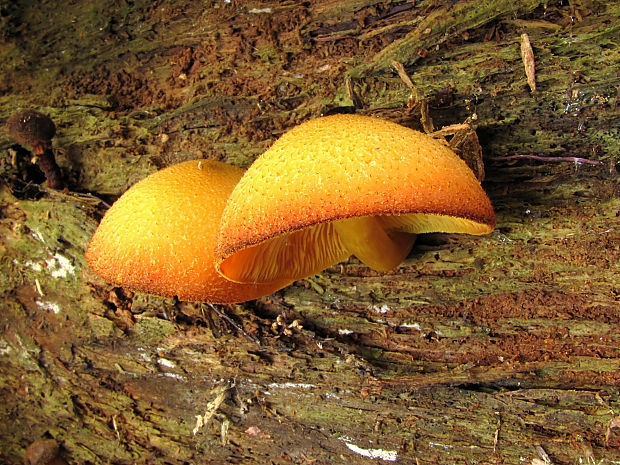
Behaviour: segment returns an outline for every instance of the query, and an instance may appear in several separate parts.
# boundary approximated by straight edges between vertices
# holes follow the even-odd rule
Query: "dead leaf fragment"
[[[454,150],[457,155],[464,160],[475,175],[479,181],[483,181],[485,177],[485,173],[482,150],[476,131],[471,127],[456,131],[449,143],[450,147]]]
[[[262,432],[261,429],[256,426],[251,426],[244,432],[249,435],[258,437],[263,439],[267,439],[271,437],[270,435]]]
[[[195,415],[197,420],[196,425],[192,432],[194,436],[200,431],[200,429],[207,425],[211,419],[215,414],[218,410],[224,401],[231,386],[227,385],[223,385],[215,388],[212,392],[216,394],[215,399],[207,404],[206,410],[204,415]]]
[[[605,446],[608,447],[612,432],[611,430],[614,428],[620,428],[620,416],[616,416],[609,421],[605,437]]]
[[[30,444],[26,450],[24,458],[24,463],[27,465],[48,465],[56,463],[61,463],[65,462],[58,458],[59,448],[59,443],[53,439],[39,439]]]

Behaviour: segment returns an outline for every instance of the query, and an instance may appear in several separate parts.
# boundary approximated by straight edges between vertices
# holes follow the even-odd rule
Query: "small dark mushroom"
[[[31,148],[38,161],[39,166],[45,175],[50,188],[57,189],[61,189],[64,185],[60,170],[55,160],[51,139],[54,137],[56,130],[54,123],[48,116],[33,110],[23,110],[12,115],[6,123],[6,130],[10,137],[23,146]]]

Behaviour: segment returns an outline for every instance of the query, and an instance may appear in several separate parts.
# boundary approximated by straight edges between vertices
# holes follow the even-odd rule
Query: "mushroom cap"
[[[7,133],[21,145],[31,147],[36,151],[41,148],[46,148],[51,146],[51,139],[55,136],[56,128],[53,122],[48,116],[33,110],[22,110],[13,114],[6,123],[6,127]]]
[[[195,160],[177,164],[157,172],[140,181],[123,194],[106,213],[88,246],[85,256],[89,267],[108,282],[140,292],[168,297],[177,296],[180,300],[219,303],[241,302],[270,294],[290,283],[279,281],[268,285],[240,284],[226,280],[217,273],[214,267],[213,253],[220,216],[229,194],[243,174],[241,169],[221,162],[206,160]]]
[[[348,258],[347,245],[333,232],[332,221],[356,217],[377,217],[386,231],[402,231],[410,233],[443,232],[460,232],[472,234],[487,234],[495,228],[495,216],[491,203],[473,173],[455,153],[442,143],[425,134],[382,119],[350,114],[341,114],[311,120],[292,129],[275,142],[247,171],[230,196],[222,216],[215,254],[216,268],[227,278],[240,281],[250,278],[259,282],[277,279],[284,275],[291,279],[297,279],[334,263],[328,260]],[[260,256],[262,262],[267,262],[271,256],[286,255],[291,269],[266,270],[253,274],[239,268],[236,257],[241,254]],[[275,267],[269,263],[263,263],[263,268]],[[303,258],[309,249],[313,256]],[[279,250],[282,245],[289,245],[285,251]],[[293,242],[298,251],[290,250]],[[312,243],[303,242],[302,237]]]

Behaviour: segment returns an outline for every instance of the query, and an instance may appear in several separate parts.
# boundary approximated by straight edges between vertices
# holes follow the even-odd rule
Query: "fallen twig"
[[[260,345],[260,341],[258,339],[251,335],[238,325],[227,315],[218,309],[212,304],[208,303],[207,305],[211,308],[212,311],[227,322],[243,335],[250,341]]]
[[[419,110],[420,114],[420,120],[424,130],[428,134],[433,133],[435,130],[432,118],[430,115],[429,106],[427,99],[422,97],[413,83],[406,71],[403,64],[393,59],[391,63],[401,79],[410,90],[411,94],[408,100],[408,106],[411,111]]]
[[[515,154],[515,155],[496,157],[493,158],[493,160],[497,160],[504,161],[509,160],[526,159],[530,159],[549,162],[571,162],[577,164],[604,165],[603,161],[596,160],[592,160],[584,158],[578,157],[562,157],[546,156],[542,156],[531,154]]]
[[[335,41],[348,38],[353,37],[353,33],[352,31],[350,32],[346,32],[338,34],[326,35],[318,36],[314,38],[314,41],[319,42],[324,42]]]
[[[499,440],[501,425],[501,419],[500,412],[495,412],[497,416],[497,425],[496,430],[494,435],[493,448],[494,455],[497,451],[497,447]]]

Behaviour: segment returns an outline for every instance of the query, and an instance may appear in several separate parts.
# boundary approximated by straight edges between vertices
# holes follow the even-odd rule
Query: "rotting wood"
[[[55,148],[72,193],[39,190],[25,152],[1,135],[0,257],[0,394],[0,462],[21,463],[26,446],[42,437],[55,438],[69,463],[91,463],[377,463],[365,453],[396,457],[397,463],[533,463],[543,456],[555,464],[620,460],[620,389],[618,184],[615,170],[618,160],[618,34],[620,7],[612,2],[559,3],[462,1],[440,7],[431,2],[319,1],[306,10],[291,3],[193,2],[84,2],[33,7],[1,1],[0,121],[6,120],[16,107],[33,107],[49,113],[59,128]],[[246,166],[288,127],[330,109],[351,106],[347,75],[364,112],[418,127],[420,114],[407,111],[410,88],[391,68],[392,59],[400,61],[438,127],[461,123],[474,114],[487,166],[485,186],[498,212],[498,230],[485,238],[427,235],[399,269],[382,276],[352,259],[270,297],[226,309],[227,315],[262,344],[253,344],[224,321],[202,312],[200,306],[122,292],[99,281],[84,265],[83,250],[107,204],[131,184],[164,165],[202,156]],[[529,92],[520,54],[520,37],[525,31],[536,46],[536,95]],[[208,424],[193,436],[196,419],[223,389],[227,392]],[[563,157],[591,160],[595,164],[547,163]]]

